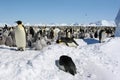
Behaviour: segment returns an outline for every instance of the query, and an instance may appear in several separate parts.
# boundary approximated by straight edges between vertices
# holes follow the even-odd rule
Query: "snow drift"
[[[115,27],[116,26],[114,21],[101,20],[101,21],[94,22],[89,24],[91,26],[108,26]]]
[[[79,44],[79,46],[77,48],[73,47],[68,47],[62,44],[57,44],[53,43],[53,44],[48,46],[44,48],[40,51],[36,51],[28,49],[27,50],[23,52],[19,51],[15,51],[16,48],[12,47],[12,48],[2,45],[0,47],[0,80],[120,80],[120,76],[119,78],[120,72],[120,53],[119,55],[120,50],[119,48],[120,46],[119,41],[120,43],[120,38],[113,38],[109,39],[106,39],[106,42],[104,43],[99,43],[95,42],[94,45],[92,42],[90,45],[89,41],[93,40],[91,39],[87,40],[88,42],[85,41],[81,39],[77,40],[76,40]],[[71,57],[75,63],[77,68],[77,74],[74,76],[61,70],[56,66],[55,61],[58,60],[61,55],[67,55]]]

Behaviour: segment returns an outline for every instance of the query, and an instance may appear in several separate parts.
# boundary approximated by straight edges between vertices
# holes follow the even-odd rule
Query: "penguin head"
[[[63,41],[59,39],[55,42],[57,43],[61,43]]]
[[[19,20],[15,22],[18,24],[18,25],[23,23],[22,22],[22,21]]]

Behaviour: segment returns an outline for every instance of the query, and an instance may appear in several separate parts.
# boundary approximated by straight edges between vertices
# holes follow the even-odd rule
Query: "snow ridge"
[[[110,39],[106,39],[106,42],[104,43],[98,43],[92,44],[94,43],[88,44],[87,43],[87,42],[81,39],[75,40],[81,45],[76,48],[74,47],[67,47],[66,45],[60,44],[53,44],[48,46],[44,48],[40,51],[36,51],[28,49],[27,50],[23,52],[19,51],[15,51],[16,48],[12,48],[2,45],[0,45],[0,80],[66,80],[67,77],[67,80],[120,80],[120,76],[119,78],[120,72],[120,62],[119,55],[120,49],[119,51],[120,44],[118,44],[120,40],[120,38],[112,38]],[[77,68],[77,74],[74,76],[61,70],[56,66],[55,61],[58,60],[61,55],[67,55],[71,57],[75,63]]]

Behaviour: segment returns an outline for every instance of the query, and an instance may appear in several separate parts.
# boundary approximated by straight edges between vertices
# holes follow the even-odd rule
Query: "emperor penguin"
[[[32,28],[34,27],[30,27],[29,30],[29,34],[33,35],[31,36],[34,37],[35,33],[34,29]]]
[[[102,43],[104,42],[107,35],[105,30],[101,30],[99,33],[99,42]]]
[[[8,31],[6,29],[5,31],[1,30],[0,31],[0,45],[5,45],[8,35]]]
[[[12,36],[7,36],[6,38],[5,45],[11,47],[13,46],[13,41],[11,37]]]
[[[5,40],[6,40],[5,36],[2,35],[2,33],[0,33],[0,45],[5,45]]]
[[[8,36],[10,36],[12,39],[13,44],[11,45],[14,47],[16,47],[15,34],[15,29],[12,27],[11,26],[10,32]]]
[[[74,76],[77,72],[76,69],[77,71],[75,63],[73,62],[72,58],[66,55],[62,55],[62,57],[61,55],[58,61],[58,62],[57,66],[60,67],[58,68],[66,72],[68,72]]]
[[[62,37],[58,39],[57,38],[56,43],[65,43],[67,46],[72,47],[76,47],[80,45],[74,40],[74,37],[70,38],[66,37]]]
[[[15,29],[15,38],[16,42],[17,50],[24,51],[26,46],[26,32],[24,26],[22,25],[22,21],[16,21],[17,25],[18,24],[16,28]]]

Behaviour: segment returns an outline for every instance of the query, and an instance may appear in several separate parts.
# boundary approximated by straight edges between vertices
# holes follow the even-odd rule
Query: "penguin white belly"
[[[64,66],[59,64],[59,63],[58,61],[57,65],[59,69],[65,71],[65,67]]]
[[[72,43],[68,43],[69,47],[77,47],[77,46],[73,41]]]
[[[25,48],[26,44],[26,37],[25,32],[23,27],[16,27],[15,34],[16,43],[17,47],[21,47]]]
[[[69,31],[68,34],[68,38],[71,38],[71,35]]]
[[[77,47],[77,45],[73,42],[71,43],[67,43],[69,47]],[[58,43],[60,44],[63,45],[67,45],[63,42]]]
[[[104,42],[107,35],[104,31],[103,33],[102,31],[101,42]]]

